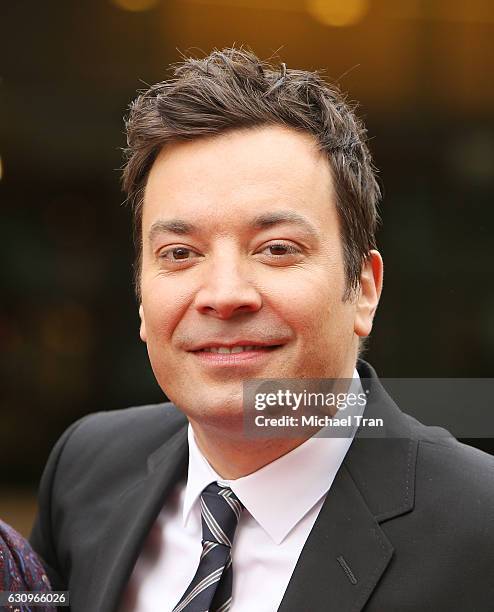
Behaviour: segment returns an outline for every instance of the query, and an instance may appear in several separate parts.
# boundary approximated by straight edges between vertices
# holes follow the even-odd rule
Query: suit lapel
[[[382,418],[384,422],[384,436],[369,439],[358,433],[334,481],[303,549],[278,612],[298,612],[305,609],[314,612],[359,612],[363,608],[386,569],[393,555],[394,548],[379,524],[413,510],[414,500],[415,463],[418,443],[412,439],[406,419],[381,385],[373,369],[364,362],[359,362],[359,372],[364,388],[369,392],[365,415],[369,418]]]
[[[383,533],[355,485],[347,469],[343,466],[339,471],[302,552],[278,612],[298,612],[302,610],[333,612],[343,612],[360,610],[377,583],[390,560],[394,549]]]
[[[171,489],[186,473],[188,452],[187,439],[187,427],[183,427],[157,451],[148,458],[148,475],[127,490],[118,500],[114,512],[110,515],[107,525],[107,530],[102,539],[96,559],[92,583],[87,598],[87,608],[96,612],[112,612],[116,610],[123,592],[147,535],[162,508],[165,500]]]

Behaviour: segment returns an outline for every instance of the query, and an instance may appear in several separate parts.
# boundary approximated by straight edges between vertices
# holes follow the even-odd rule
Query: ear
[[[146,330],[143,307],[141,302],[139,309],[139,315],[141,323],[140,324],[140,337],[143,342],[147,342]]]
[[[377,250],[371,250],[363,265],[360,280],[360,291],[356,306],[356,312],[354,326],[355,333],[360,337],[365,337],[369,335],[372,329],[373,320],[378,304],[382,290],[383,276],[383,263],[382,258]]]

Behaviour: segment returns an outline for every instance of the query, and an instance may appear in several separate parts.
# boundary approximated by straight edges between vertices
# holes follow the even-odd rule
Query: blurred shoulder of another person
[[[47,593],[51,591],[50,583],[42,564],[40,560],[27,541],[13,528],[0,519],[0,591],[30,591]],[[55,612],[55,608],[51,606],[40,606],[35,609],[45,612]]]

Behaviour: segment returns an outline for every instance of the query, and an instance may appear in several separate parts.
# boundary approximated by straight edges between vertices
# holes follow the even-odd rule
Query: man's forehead
[[[162,148],[151,167],[144,194],[153,197],[156,190],[161,190],[165,184],[180,192],[198,190],[222,192],[238,187],[247,192],[263,189],[269,197],[269,191],[290,193],[299,187],[307,189],[316,180],[331,184],[331,170],[327,156],[318,149],[315,138],[309,134],[277,126],[236,130],[217,135],[202,137],[188,141],[174,142]]]
[[[244,224],[263,226],[285,223],[303,225],[308,218],[316,227],[334,221],[334,215],[328,218],[327,213],[334,205],[334,191],[329,163],[325,157],[315,151],[311,138],[293,131],[279,128],[268,128],[258,131],[249,130],[235,134],[202,139],[183,144],[174,144],[170,150],[162,151],[151,168],[144,193],[143,210],[143,224],[148,228],[160,218],[167,221],[180,220],[193,223],[196,218],[221,223],[233,216]],[[174,233],[185,233],[175,224]]]

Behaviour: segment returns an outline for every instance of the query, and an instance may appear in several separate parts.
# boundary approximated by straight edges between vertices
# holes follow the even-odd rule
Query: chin
[[[220,407],[213,405],[203,405],[200,409],[187,414],[187,416],[192,424],[197,424],[203,430],[215,430],[221,433],[222,437],[224,434],[234,437],[243,437],[244,431],[244,423],[243,410],[242,406],[236,406],[226,410],[224,406]]]
[[[226,421],[243,418],[243,395],[241,386],[231,390],[223,389],[216,390],[207,385],[197,385],[197,389],[194,395],[182,393],[185,385],[180,388],[169,389],[165,392],[168,398],[189,418],[198,422],[219,421],[223,420]]]

